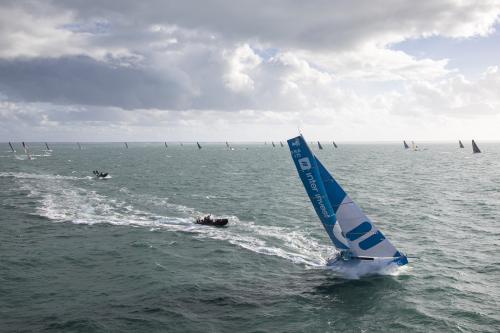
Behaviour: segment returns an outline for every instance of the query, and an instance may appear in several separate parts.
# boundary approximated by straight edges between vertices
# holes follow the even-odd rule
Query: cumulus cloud
[[[476,80],[472,81],[467,79],[461,74],[454,75],[448,78],[434,82],[423,81],[408,83],[403,93],[395,96],[392,102],[392,111],[401,114],[414,114],[423,113],[438,114],[459,117],[475,117],[483,115],[498,114],[500,107],[500,97],[497,92],[500,91],[500,73],[497,66],[490,67]]]
[[[147,127],[161,124],[178,128],[200,127],[209,123],[224,126],[242,124],[260,126],[284,124],[288,127],[315,125],[319,127],[339,119],[355,124],[380,122],[381,129],[394,115],[437,114],[448,116],[494,115],[498,110],[498,71],[492,67],[477,80],[468,80],[455,68],[449,68],[448,59],[417,58],[391,47],[397,42],[434,36],[456,38],[485,37],[492,33],[500,14],[499,0],[471,1],[363,1],[355,3],[323,0],[312,2],[278,0],[257,5],[251,0],[202,2],[193,0],[177,1],[136,1],[54,0],[45,2],[5,0],[1,3],[0,18],[0,117],[37,127],[86,126],[94,130],[103,125]]]

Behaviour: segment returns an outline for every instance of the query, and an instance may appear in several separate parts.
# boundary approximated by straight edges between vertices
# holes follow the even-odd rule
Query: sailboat
[[[275,147],[275,143],[273,141],[272,143],[273,149]]]
[[[280,146],[283,147],[285,146],[283,144],[280,140]]]
[[[31,160],[32,158],[29,152],[29,150],[27,144],[24,143],[26,142],[22,142],[22,144],[24,151],[28,158],[29,159]]]
[[[405,140],[403,141],[404,147],[404,149],[409,149],[409,147]]]
[[[52,151],[49,146],[47,142],[45,142],[46,150],[46,151],[50,151],[48,152]]]
[[[232,150],[231,151],[236,149],[232,147],[231,147],[227,141],[226,142],[226,148],[227,146],[228,150]]]
[[[168,146],[166,142],[164,142],[165,148],[168,148]]]
[[[124,144],[127,150],[129,148],[127,142],[124,142]]]
[[[11,143],[12,142],[9,142],[9,146],[10,146],[12,152],[15,153],[16,152]]]
[[[197,143],[198,149],[200,149],[201,151],[202,147],[199,143],[198,141]]]
[[[478,147],[474,140],[472,140],[472,143],[473,153],[481,153],[481,151]]]
[[[323,150],[323,148],[320,142],[319,141],[317,142],[319,150]]]
[[[78,141],[77,143],[79,150],[82,150],[82,147],[80,143]]]
[[[412,143],[412,150],[414,151],[418,151],[419,150],[418,146],[413,142],[415,141],[410,142]]]
[[[334,148],[338,148],[337,143],[336,145],[335,141],[332,141]]]
[[[464,148],[464,146],[462,142],[461,141],[460,139],[459,142],[459,148]]]
[[[344,263],[367,266],[373,264],[373,269],[379,270],[390,265],[403,266],[409,263],[407,257],[394,246],[362,211],[337,182],[313,153],[302,136],[303,135],[287,140],[294,163],[304,186],[317,214],[333,244],[339,252],[337,256],[329,260],[327,265],[332,266]]]

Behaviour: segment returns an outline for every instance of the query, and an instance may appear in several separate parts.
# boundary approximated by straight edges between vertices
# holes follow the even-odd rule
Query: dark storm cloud
[[[113,65],[95,60],[86,56],[71,56],[58,58],[47,58],[0,60],[0,90],[13,100],[20,100],[28,102],[48,102],[60,104],[109,105],[120,107],[124,109],[147,108],[166,108],[176,109],[190,107],[188,97],[192,94],[188,85],[183,83],[183,78],[172,73],[163,73],[159,75],[152,70]]]

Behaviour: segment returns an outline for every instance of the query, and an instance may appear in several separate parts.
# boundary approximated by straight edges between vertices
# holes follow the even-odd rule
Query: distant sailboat
[[[9,145],[11,149],[11,151],[15,153],[16,152],[11,143],[10,141],[9,144]]]
[[[410,142],[412,143],[412,150],[415,151],[419,150],[418,146],[413,142],[415,141]]]
[[[336,145],[335,141],[332,141],[334,148],[338,148],[337,143]]]
[[[22,142],[22,144],[24,151],[28,158],[29,159],[31,160],[32,158],[29,152],[29,150],[27,144],[24,143],[26,142]]]
[[[129,148],[127,142],[124,142],[124,144],[127,150]]]
[[[294,163],[304,186],[317,214],[333,244],[341,253],[336,257],[328,261],[328,265],[333,266],[343,263],[357,265],[362,265],[368,269],[373,268],[374,272],[387,265],[403,266],[408,264],[407,256],[398,251],[395,247],[381,232],[341,187],[313,153],[302,136],[303,135],[287,140]]]
[[[404,139],[403,144],[404,142],[404,147],[405,149],[409,149],[410,148]]]
[[[280,146],[283,147],[285,146],[283,144],[280,140]]]
[[[473,153],[481,153],[481,151],[478,147],[474,140],[472,140],[472,143]]]
[[[273,141],[272,143],[273,149],[275,147],[275,143]]]
[[[51,151],[50,147],[48,145],[46,141],[45,143],[46,149],[47,151]]]
[[[459,148],[464,148],[464,146],[462,142],[461,141],[460,139],[459,142]]]
[[[168,148],[168,146],[166,142],[164,142],[165,146],[165,148]]]
[[[80,143],[78,141],[77,143],[79,150],[82,150],[82,147]]]
[[[317,143],[319,150],[323,150],[323,148],[320,142],[318,141]]]
[[[199,143],[198,141],[197,143],[198,149],[202,149],[202,147]]]

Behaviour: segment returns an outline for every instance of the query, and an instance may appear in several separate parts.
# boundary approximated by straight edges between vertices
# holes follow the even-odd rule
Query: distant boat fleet
[[[481,151],[474,140],[472,140],[472,152],[475,153],[481,153]],[[420,148],[416,145],[414,141],[411,141],[411,150],[416,151],[420,150]],[[404,149],[410,149],[410,147],[404,139],[403,141],[403,145]],[[458,140],[459,146],[460,150],[461,149],[465,148],[461,140]]]
[[[421,148],[412,140],[409,145],[404,139],[403,142],[403,146],[405,150],[419,151],[420,150],[426,150],[426,148]],[[28,159],[32,159],[32,155],[28,146],[24,141],[21,144],[24,152]],[[481,153],[481,151],[474,139],[473,140],[471,141],[472,147],[472,151],[474,154]],[[236,150],[228,141],[225,141],[225,145],[227,150]],[[53,151],[47,142],[44,142],[45,148],[47,148],[42,150],[46,152],[51,152]],[[9,147],[11,153],[17,153],[12,142],[8,142]],[[324,150],[324,146],[319,140],[316,143],[318,150]],[[464,149],[465,147],[461,140],[458,140],[458,144],[460,149]],[[197,140],[196,145],[199,151],[203,149],[202,145]],[[80,151],[84,149],[80,142],[76,142],[77,147]],[[335,141],[331,141],[334,148],[335,149],[339,148]],[[128,142],[123,142],[125,149],[129,149]],[[272,148],[276,148],[277,144],[273,141],[271,141]],[[168,149],[169,147],[168,143],[164,142],[165,149]],[[284,147],[283,141],[279,141],[279,146]],[[180,146],[184,146],[183,142],[179,142]],[[263,144],[268,145],[267,141]],[[310,142],[311,146],[313,145],[313,142]]]

